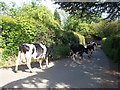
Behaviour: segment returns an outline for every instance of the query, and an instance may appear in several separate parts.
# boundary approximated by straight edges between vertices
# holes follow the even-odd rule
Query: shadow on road
[[[9,83],[3,86],[3,88],[118,88],[118,84],[119,80],[118,81],[118,76],[108,73],[112,71],[115,71],[111,69],[110,66],[108,59],[101,50],[102,49],[98,49],[93,53],[93,57],[90,59],[88,59],[87,55],[84,55],[84,59],[80,65],[79,65],[75,63],[69,58],[64,59],[52,62],[50,63],[52,64],[49,68],[43,69],[44,70],[39,69],[39,64],[37,63],[33,63],[32,66],[36,71],[37,72],[33,75],[27,71],[27,66],[20,66],[20,68],[21,72],[15,73],[16,78],[19,75],[27,73],[31,74],[32,75],[25,78],[19,79],[15,81]],[[11,68],[14,69],[14,68],[15,67]],[[11,78],[13,78],[12,76]]]

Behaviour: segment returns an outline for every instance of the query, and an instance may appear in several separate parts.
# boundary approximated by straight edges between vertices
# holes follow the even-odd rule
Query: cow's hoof
[[[15,70],[14,72],[17,73],[19,72]]]
[[[40,67],[40,69],[43,69],[43,67]]]
[[[30,73],[35,73],[35,71],[31,70]]]
[[[30,71],[30,73],[33,73],[33,71]]]

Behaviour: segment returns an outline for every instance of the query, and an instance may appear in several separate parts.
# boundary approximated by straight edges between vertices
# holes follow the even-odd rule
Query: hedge
[[[59,38],[57,40],[59,41],[58,44],[53,47],[52,51],[52,55],[54,59],[64,58],[65,57],[69,55],[70,51],[69,45],[70,46],[72,44],[81,44],[85,46],[85,37],[79,33],[77,32],[73,32],[69,31],[71,32],[67,31],[69,32],[63,31],[62,33],[58,33],[60,34],[55,38]]]
[[[108,38],[103,38],[102,41],[102,48],[108,57],[109,57],[115,62],[120,63],[120,36],[112,36]]]

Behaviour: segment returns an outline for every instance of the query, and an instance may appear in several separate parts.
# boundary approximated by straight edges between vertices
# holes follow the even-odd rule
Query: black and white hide
[[[92,58],[93,50],[94,52],[97,47],[97,44],[95,42],[91,42],[87,44],[88,54],[89,59],[91,56]]]
[[[80,60],[84,59],[83,58],[83,53],[85,52],[87,55],[88,53],[87,47],[86,49],[83,45],[79,44],[72,44],[70,47],[72,56],[71,54],[71,56],[74,62],[75,61],[76,63],[76,58],[78,58]]]
[[[19,47],[18,57],[17,57],[15,70],[17,73],[18,69],[18,65],[22,62],[26,62],[28,69],[29,67],[30,72],[32,72],[31,64],[31,60],[32,58],[35,59],[39,60],[40,66],[41,69],[42,67],[42,61],[45,60],[46,62],[47,67],[48,65],[48,60],[47,51],[47,47],[44,45],[40,43],[41,44],[30,44],[24,43],[26,44],[21,44]]]

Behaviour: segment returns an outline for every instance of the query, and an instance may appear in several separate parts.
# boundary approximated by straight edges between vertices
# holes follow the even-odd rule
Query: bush
[[[109,21],[105,20],[106,21],[102,21],[98,23],[96,23],[92,25],[91,24],[91,28],[95,31],[94,32],[93,34],[97,34],[95,35],[102,37],[107,37],[112,36],[118,34],[120,34],[120,20],[112,21],[114,20]]]
[[[5,59],[6,59],[7,62],[7,57],[14,55],[17,55],[18,50],[18,46],[22,43],[39,43],[41,42],[49,46],[54,43],[56,43],[53,38],[54,37],[56,38],[55,32],[58,28],[59,31],[61,31],[60,25],[54,20],[54,16],[52,14],[47,8],[42,6],[39,6],[37,7],[32,8],[28,7],[22,7],[19,11],[16,16],[13,17],[9,16],[1,16],[2,18],[2,29],[0,39],[0,48],[1,46],[4,50],[2,54],[2,60]]]
[[[102,41],[102,47],[107,56],[108,56],[114,61],[120,63],[120,57],[119,59],[120,53],[120,36],[112,36],[108,38],[103,38]]]
[[[61,32],[59,32],[57,38],[60,38],[58,39],[57,40],[58,44],[55,46],[54,47],[52,51],[52,54],[53,58],[57,59],[68,56],[70,51],[69,45],[74,44],[81,44],[85,46],[85,37],[77,32],[72,32],[68,31],[70,32],[63,31]]]
[[[81,44],[85,46],[86,45],[85,42],[85,37],[77,32],[73,32],[76,37],[78,37],[79,41],[79,44]]]
[[[54,49],[52,51],[53,55],[52,55],[54,59],[57,59],[62,58],[68,56],[70,51],[69,47],[65,45],[63,45],[59,46],[54,47]]]
[[[13,16],[5,15],[0,15],[1,19],[0,23],[2,23],[2,28],[0,25],[1,30],[0,43],[0,47],[4,49],[4,50],[2,53],[2,60],[0,61],[8,61],[8,58],[12,56],[17,55],[18,50],[18,46],[23,43],[41,43],[45,44],[49,47],[53,45],[55,46],[53,50],[54,56],[55,57],[57,58],[64,57],[69,54],[69,49],[68,45],[70,44],[77,43],[85,44],[84,40],[84,36],[81,35],[77,33],[78,34],[75,34],[71,31],[67,31],[62,30],[61,26],[54,18],[53,14],[45,7],[40,5],[40,6],[31,7],[31,5],[23,5],[23,7],[19,8],[16,10],[14,15]]]
[[[34,32],[34,27],[32,25],[29,21],[28,19],[22,18],[21,19],[21,23],[15,19],[8,16],[3,16],[2,19],[2,35],[1,39],[2,37],[2,41],[1,44],[3,49],[4,47],[4,51],[2,56],[4,57],[2,58],[7,58],[5,57],[10,56],[16,54],[17,54],[17,52],[19,44],[27,42],[25,43],[32,43],[34,41],[35,37],[33,36],[35,31]],[[23,21],[25,22],[22,22]]]
[[[58,31],[57,30],[55,34],[56,38],[55,36],[54,40],[58,46],[59,45],[64,44],[65,45],[78,44],[86,45],[85,44],[85,37],[78,32],[70,31],[64,31],[60,30],[62,31],[59,30]]]
[[[67,45],[74,44],[75,43],[79,43],[79,37],[74,34],[75,33],[70,31],[66,32],[68,31],[63,31],[63,33],[61,37],[63,38],[61,38],[62,44]]]

